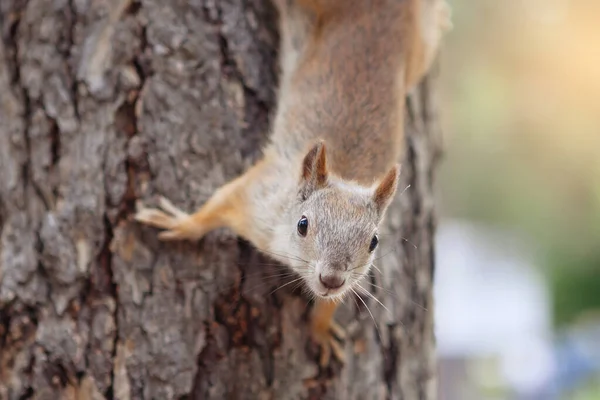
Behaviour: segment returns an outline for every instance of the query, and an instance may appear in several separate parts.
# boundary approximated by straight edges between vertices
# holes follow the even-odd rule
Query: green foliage
[[[574,322],[573,319],[582,313],[600,310],[600,248],[589,254],[565,255],[549,261],[552,265],[551,274],[551,289],[553,293],[555,322],[558,326]]]
[[[564,400],[600,400],[600,379],[594,379],[596,380],[591,380],[588,384],[576,390],[575,393],[569,394],[565,396]]]

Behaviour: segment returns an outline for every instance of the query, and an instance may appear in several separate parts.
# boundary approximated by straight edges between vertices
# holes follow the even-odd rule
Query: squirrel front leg
[[[251,213],[247,212],[249,205],[247,195],[248,188],[252,187],[264,164],[263,160],[251,168],[245,173],[218,189],[204,205],[191,215],[174,206],[167,198],[159,197],[159,205],[162,210],[142,207],[133,218],[139,222],[165,230],[158,235],[162,241],[174,240],[198,240],[212,230],[223,227],[230,228],[237,234],[251,241],[255,241],[254,234],[250,227],[252,226]]]
[[[344,364],[345,358],[343,347],[337,342],[344,340],[346,336],[344,329],[336,323],[333,317],[339,305],[338,303],[331,300],[317,299],[313,308],[311,318],[311,333],[313,338],[321,348],[320,361],[319,363],[321,367],[328,365],[330,360],[332,351],[335,358]]]

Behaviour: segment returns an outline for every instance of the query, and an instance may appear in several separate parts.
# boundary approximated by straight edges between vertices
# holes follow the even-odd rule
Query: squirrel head
[[[386,210],[393,198],[397,188],[400,170],[397,164],[385,176],[371,187],[367,187],[341,179],[328,171],[324,142],[319,142],[303,158],[302,170],[298,185],[297,196],[276,228],[274,244],[274,251],[285,254],[287,258],[286,262],[303,277],[310,291],[319,297],[335,298],[343,296],[359,280],[369,272],[379,240],[377,230]]]

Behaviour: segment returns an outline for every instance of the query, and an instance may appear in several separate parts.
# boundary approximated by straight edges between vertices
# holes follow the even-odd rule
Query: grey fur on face
[[[275,229],[275,239],[272,244],[274,253],[284,253],[295,260],[286,262],[303,277],[310,291],[319,296],[328,297],[340,297],[349,291],[353,283],[361,279],[369,270],[373,259],[374,249],[371,245],[379,224],[396,190],[399,172],[397,166],[393,169],[375,185],[368,187],[340,179],[328,171],[324,146],[321,141],[307,153],[303,163],[296,201],[287,209],[285,217]],[[297,224],[302,220],[303,225],[301,229]]]

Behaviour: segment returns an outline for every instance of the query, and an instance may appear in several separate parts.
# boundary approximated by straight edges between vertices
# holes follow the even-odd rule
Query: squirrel
[[[228,228],[298,274],[317,300],[312,310],[311,333],[321,349],[320,366],[329,363],[332,351],[335,358],[344,363],[344,352],[339,342],[346,334],[333,318],[340,299],[351,291],[352,286],[369,272],[379,240],[377,230],[397,189],[400,171],[398,162],[403,154],[405,97],[430,69],[445,31],[451,27],[449,5],[443,0],[273,0],[278,11],[280,36],[279,55],[280,77],[276,110],[272,124],[272,133],[260,160],[240,176],[218,189],[201,208],[192,214],[181,211],[163,196],[159,198],[160,209],[140,208],[134,218],[141,223],[164,229],[159,235],[160,240],[198,240],[215,228]]]

